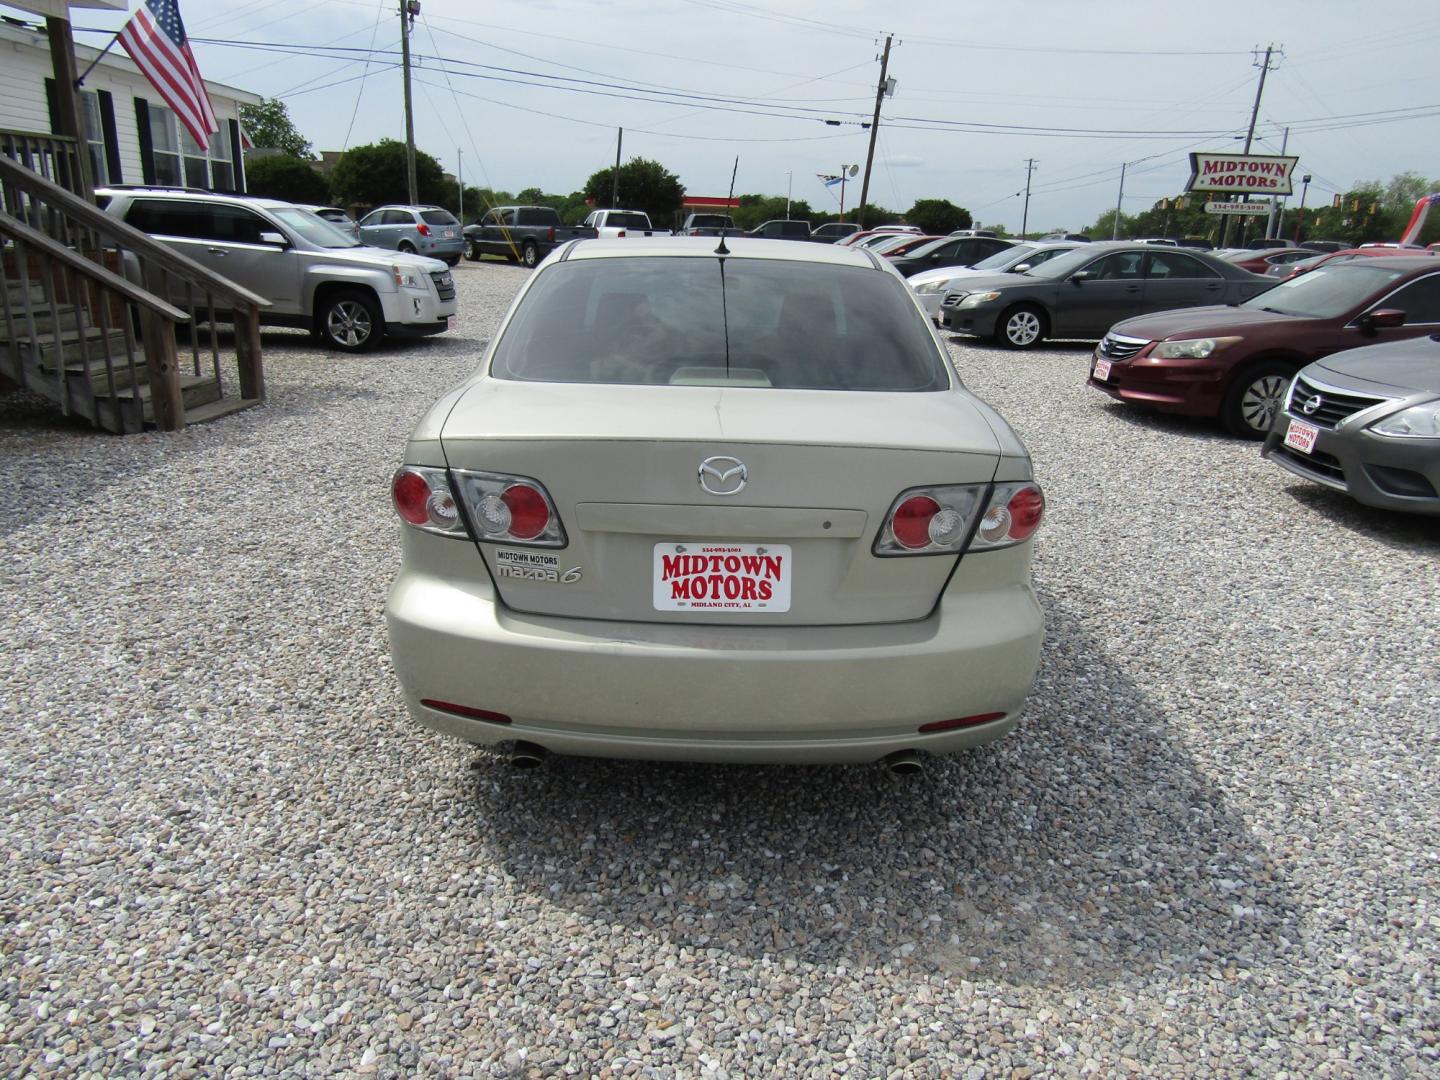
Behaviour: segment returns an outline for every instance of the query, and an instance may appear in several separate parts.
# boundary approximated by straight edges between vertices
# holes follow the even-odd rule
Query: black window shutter
[[[148,103],[145,99],[137,97],[134,100],[136,115],[137,132],[140,149],[143,182],[148,185],[153,185],[156,181],[156,174]]]
[[[228,119],[227,124],[233,165],[234,179],[234,189],[237,194],[243,194],[247,191],[245,181],[243,159],[243,151],[239,121],[235,119]]]
[[[109,183],[114,184],[123,183],[121,156],[112,93],[100,89],[97,93]]]
[[[54,78],[47,78],[44,80],[50,129],[51,134],[60,134],[61,130],[58,121],[58,104],[57,87]]]

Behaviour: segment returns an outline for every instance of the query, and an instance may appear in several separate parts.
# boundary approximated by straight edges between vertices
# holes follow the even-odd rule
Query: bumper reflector
[[[975,726],[1003,718],[1006,714],[1002,712],[993,712],[966,717],[950,719],[923,724],[917,729],[921,733],[931,733]]]
[[[463,717],[501,724],[511,724],[511,718],[507,715],[496,712],[468,706],[440,701],[433,699],[422,699],[421,704],[425,707]]]

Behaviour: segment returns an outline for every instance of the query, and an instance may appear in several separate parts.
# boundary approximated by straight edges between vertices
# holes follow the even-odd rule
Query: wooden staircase
[[[259,404],[265,396],[259,337],[259,312],[268,302],[111,216],[50,178],[75,174],[72,142],[50,135],[38,151],[33,146],[42,137],[26,135],[22,153],[15,152],[13,133],[0,132],[0,393],[19,386],[54,401],[64,414],[82,416],[95,426],[124,435],[152,427],[174,430]],[[218,310],[234,323],[233,342],[223,347],[213,317]],[[176,327],[185,327],[186,350],[177,349]],[[227,375],[221,356],[234,356]],[[207,313],[203,332],[194,315]],[[183,297],[183,303],[173,303],[163,297]]]

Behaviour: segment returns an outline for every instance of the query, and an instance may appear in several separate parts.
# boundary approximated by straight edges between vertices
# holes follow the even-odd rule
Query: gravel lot
[[[114,438],[72,425],[16,399],[0,400],[6,658],[0,712],[0,1072],[8,1076],[340,1076],[615,1077],[1435,1076],[1440,1068],[1440,856],[1435,845],[1440,728],[1440,523],[1375,513],[1292,478],[1207,424],[1142,416],[1084,388],[1089,349],[1071,345],[1023,355],[956,343],[964,379],[1009,417],[1029,443],[1050,504],[1035,567],[1050,632],[1029,719],[1003,743],[901,779],[879,769],[702,767],[555,759],[529,774],[410,724],[391,674],[381,612],[398,553],[387,482],[417,414],[470,368],[525,271],[489,263],[457,268],[463,320],[452,334],[355,359],[320,353],[299,333],[266,333],[270,404],[181,434]]]

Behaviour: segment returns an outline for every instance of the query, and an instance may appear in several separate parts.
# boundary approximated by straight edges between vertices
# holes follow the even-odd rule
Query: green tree
[[[644,210],[657,227],[672,227],[683,203],[685,189],[676,175],[667,171],[660,163],[637,157],[622,165],[619,172],[618,204],[612,203],[615,171],[613,167],[603,169],[591,175],[585,185],[584,194],[596,208],[616,208]]]
[[[331,199],[329,182],[309,162],[281,153],[253,159],[246,163],[246,182],[249,193],[298,203],[326,205]]]
[[[370,207],[387,203],[407,203],[408,197],[405,144],[394,139],[384,139],[377,143],[352,148],[339,159],[331,173],[331,186],[336,199],[347,205]],[[429,154],[416,150],[417,191],[420,202],[454,206],[458,193],[453,185],[446,181],[440,163]]]
[[[945,199],[922,199],[917,201],[905,215],[907,223],[918,226],[928,233],[943,235],[959,229],[971,228],[973,218],[969,211],[956,205]]]
[[[254,147],[277,149],[292,157],[308,160],[314,158],[311,145],[298,131],[289,116],[287,106],[280,99],[264,99],[257,105],[241,105],[240,112],[244,129]]]

